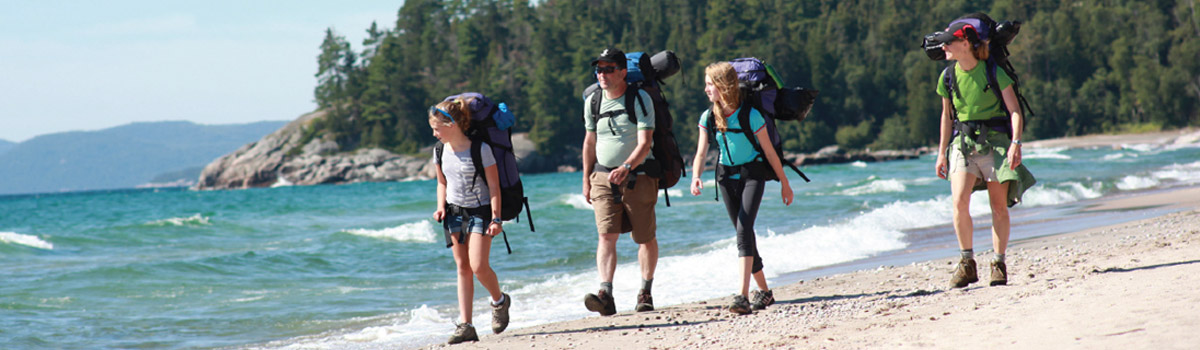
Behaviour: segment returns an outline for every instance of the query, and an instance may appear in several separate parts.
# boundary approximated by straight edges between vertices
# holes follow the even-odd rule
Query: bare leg
[[[642,280],[649,280],[653,279],[659,255],[657,239],[656,238],[639,245],[638,259],[640,263],[642,276]],[[611,280],[611,273],[610,275],[610,282]]]
[[[494,272],[490,267],[489,261],[490,249],[493,237],[485,235],[477,235],[476,233],[469,243],[470,249],[470,257],[471,269],[474,273],[475,277],[488,291],[493,302],[499,301],[502,295],[498,282],[498,278]]]
[[[764,272],[761,270],[758,272],[753,274],[754,279],[757,285],[760,290],[765,291],[769,290],[765,276]]]
[[[997,254],[1005,254],[1010,235],[1010,218],[1007,205],[1008,183],[992,182],[987,183],[988,188],[989,200],[992,212],[992,228],[994,249]]]
[[[972,188],[977,178],[975,175],[967,172],[957,172],[950,175],[952,193],[951,195],[952,203],[953,223],[960,249],[972,249],[973,245],[973,223],[969,212],[970,198],[972,192]]]
[[[457,294],[460,311],[460,317],[464,323],[471,323],[472,319],[472,303],[474,287],[473,273],[471,267],[471,261],[468,251],[468,242],[462,242],[458,240],[459,233],[452,233],[452,239],[453,243],[452,250],[457,268]]]
[[[598,271],[602,282],[612,282],[617,262],[616,242],[621,235],[615,234],[599,233],[596,258]]]
[[[740,295],[748,297],[749,291],[749,281],[752,274],[751,272],[753,265],[754,257],[752,256],[739,257],[741,262],[740,279]],[[761,274],[760,270],[759,274]]]

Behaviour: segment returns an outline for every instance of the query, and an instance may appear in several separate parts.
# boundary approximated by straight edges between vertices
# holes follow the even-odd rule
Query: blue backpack
[[[473,182],[484,178],[481,152],[483,143],[488,144],[496,161],[499,178],[501,197],[501,219],[506,221],[515,219],[519,221],[519,214],[524,207],[531,232],[535,231],[527,196],[525,197],[515,155],[512,148],[511,127],[515,122],[515,116],[504,103],[496,104],[481,93],[468,92],[447,97],[443,101],[453,101],[460,98],[470,101],[468,108],[471,112],[472,123],[466,133],[472,143],[471,154],[476,170]],[[444,144],[439,143],[435,146],[436,152],[436,162],[440,167]],[[505,232],[504,240],[509,253],[511,252]]]

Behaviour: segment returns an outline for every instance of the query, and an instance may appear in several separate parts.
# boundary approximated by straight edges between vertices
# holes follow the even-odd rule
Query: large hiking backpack
[[[1010,54],[1007,47],[1019,32],[1021,21],[1006,21],[998,23],[984,13],[972,13],[954,20],[950,24],[961,22],[969,24],[975,28],[980,40],[989,41],[989,58],[984,62],[989,89],[996,96],[1005,115],[984,123],[992,129],[1012,135],[1011,124],[1011,112],[1005,102],[996,77],[996,69],[1002,69],[1013,81],[1012,88],[1018,100],[1018,105],[1023,116],[1032,117],[1034,113],[1027,100],[1020,91],[1020,80],[1008,58]],[[943,84],[947,90],[961,98],[961,93],[957,87],[954,66],[954,62],[943,69]],[[951,98],[952,117],[956,118],[957,114]],[[954,133],[958,134],[958,128],[954,128]]]
[[[663,95],[661,87],[662,81],[678,72],[680,65],[678,59],[672,51],[666,50],[656,54],[652,57],[641,52],[626,53],[628,64],[626,79],[627,87],[625,94],[625,112],[633,123],[637,122],[634,108],[640,108],[643,115],[648,112],[647,102],[643,101],[638,91],[645,91],[651,100],[649,108],[653,108],[655,115],[655,128],[653,132],[653,144],[651,152],[662,169],[657,188],[664,190],[665,205],[670,206],[667,189],[677,184],[680,178],[686,175],[684,161],[672,130],[673,120],[668,103]],[[584,91],[583,97],[588,103],[593,118],[601,118],[600,107],[602,91],[597,83],[590,86]]]
[[[790,120],[801,121],[807,117],[819,91],[795,87],[789,88],[784,86],[773,67],[756,58],[736,58],[730,62],[738,73],[739,86],[742,91],[744,101],[743,106],[748,106],[758,110],[764,119],[766,128],[773,147],[781,162],[792,169],[807,182],[811,182],[809,178],[793,164],[783,158],[782,143],[775,120]],[[749,108],[742,107],[739,116],[739,129],[730,128],[729,131],[742,132],[749,140],[761,157],[765,157],[762,146],[755,137],[745,130],[751,130],[749,123]],[[774,172],[768,171],[765,177],[769,180],[779,180]],[[709,119],[709,133],[715,133],[715,128],[711,125],[714,116]]]
[[[473,181],[486,180],[481,154],[482,144],[488,144],[496,161],[501,195],[501,219],[507,221],[515,219],[519,221],[519,214],[524,207],[531,232],[535,230],[527,198],[524,194],[516,159],[512,146],[511,127],[515,122],[515,115],[510,111],[505,103],[496,104],[484,95],[472,91],[447,97],[444,101],[453,101],[460,98],[470,101],[468,108],[471,112],[472,122],[466,133],[471,142],[471,154],[476,171]],[[439,143],[435,146],[436,150],[435,162],[441,166],[444,144]],[[510,254],[512,254],[505,233],[504,240]]]

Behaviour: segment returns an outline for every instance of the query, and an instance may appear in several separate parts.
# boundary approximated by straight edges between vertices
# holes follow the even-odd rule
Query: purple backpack
[[[470,100],[468,108],[471,112],[472,121],[466,134],[472,141],[471,152],[476,171],[475,180],[484,179],[481,153],[481,144],[486,143],[490,147],[496,162],[501,190],[501,219],[505,221],[519,219],[519,214],[524,207],[530,226],[530,231],[534,232],[534,226],[529,208],[528,199],[524,194],[517,163],[512,144],[511,127],[515,122],[515,115],[510,111],[505,103],[495,103],[484,95],[474,92],[468,92],[450,96],[443,101],[452,101],[461,98]],[[436,146],[436,162],[440,165],[444,145],[439,142]]]

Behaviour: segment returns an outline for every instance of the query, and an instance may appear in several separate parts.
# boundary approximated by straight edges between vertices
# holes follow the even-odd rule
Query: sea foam
[[[53,244],[52,244],[41,239],[36,236],[10,232],[0,232],[0,243],[8,243],[22,245],[35,248],[47,250],[53,250]]]
[[[433,243],[437,237],[438,233],[431,220],[421,220],[421,221],[413,222],[394,227],[379,229],[349,229],[341,231],[351,234],[367,237],[406,242]]]
[[[200,225],[210,225],[210,218],[199,214],[195,214],[188,217],[176,217],[147,222],[146,225],[155,226],[177,226]]]

